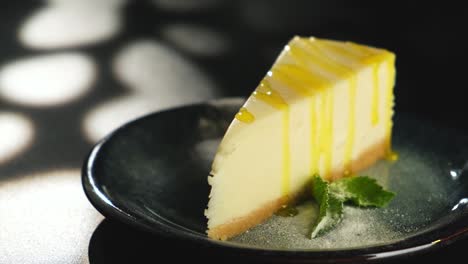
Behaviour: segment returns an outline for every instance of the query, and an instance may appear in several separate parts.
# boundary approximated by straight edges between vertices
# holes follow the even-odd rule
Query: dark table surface
[[[116,0],[94,1],[51,0],[47,1],[26,1],[1,3],[0,16],[0,263],[109,263],[156,259],[167,256],[175,260],[188,256],[194,261],[201,258],[228,259],[213,252],[177,241],[145,233],[101,216],[87,200],[81,186],[80,169],[85,156],[95,142],[122,123],[146,113],[181,104],[228,96],[245,96],[250,93],[288,39],[295,34],[349,40],[387,48],[397,53],[397,112],[411,112],[467,131],[464,85],[467,42],[464,37],[467,9],[442,3],[421,5],[415,4],[398,5],[391,2],[366,1],[355,7],[348,1],[272,1],[174,0],[132,1]],[[464,250],[468,249],[468,239],[462,239],[442,249],[389,262],[444,261],[451,263],[464,263]],[[185,253],[175,255],[166,249],[173,248]]]

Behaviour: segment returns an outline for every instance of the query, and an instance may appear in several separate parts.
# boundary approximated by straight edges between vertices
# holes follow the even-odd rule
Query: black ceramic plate
[[[454,130],[432,124],[408,115],[398,113],[395,118],[393,146],[401,158],[395,164],[382,161],[363,173],[376,176],[379,182],[398,194],[386,209],[365,209],[346,207],[344,221],[332,233],[311,241],[306,235],[311,222],[316,216],[316,207],[312,202],[299,206],[300,212],[297,216],[287,218],[275,216],[263,224],[230,241],[214,241],[205,236],[206,220],[203,213],[207,203],[209,188],[207,181],[210,165],[219,141],[243,100],[239,99],[228,99],[210,103],[192,105],[152,114],[130,122],[118,129],[95,146],[88,156],[83,168],[83,185],[89,200],[106,217],[116,219],[152,232],[184,239],[188,243],[198,243],[205,246],[273,260],[284,261],[306,260],[311,262],[372,260],[412,254],[437,248],[465,235],[468,230],[468,175],[464,174],[463,166],[468,155],[468,137]]]

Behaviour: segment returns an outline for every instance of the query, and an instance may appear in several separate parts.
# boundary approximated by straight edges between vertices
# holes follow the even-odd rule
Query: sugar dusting
[[[232,241],[255,246],[283,249],[325,249],[348,248],[361,247],[380,244],[394,240],[401,236],[401,232],[392,228],[385,219],[381,217],[382,210],[376,209],[364,209],[346,206],[344,212],[344,219],[333,231],[314,239],[310,239],[311,225],[316,219],[318,214],[318,208],[315,202],[309,201],[298,206],[299,214],[294,217],[288,217],[274,216],[264,223],[233,239]]]

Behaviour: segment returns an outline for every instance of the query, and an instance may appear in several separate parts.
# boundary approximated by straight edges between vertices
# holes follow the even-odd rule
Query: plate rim
[[[446,225],[442,231],[432,230],[392,243],[373,246],[344,249],[319,249],[315,250],[297,249],[293,250],[275,249],[268,249],[257,247],[237,244],[216,240],[182,229],[158,221],[150,222],[133,213],[123,205],[115,201],[104,192],[99,184],[99,176],[94,173],[93,168],[96,161],[100,156],[101,150],[114,136],[129,127],[136,125],[144,120],[151,119],[166,112],[191,107],[209,106],[216,107],[222,105],[238,106],[243,98],[232,97],[180,106],[160,111],[155,111],[128,121],[108,134],[94,145],[85,157],[81,171],[82,186],[86,196],[92,205],[104,216],[109,219],[114,219],[147,232],[157,235],[161,235],[203,244],[221,250],[226,250],[234,253],[246,255],[256,258],[275,260],[281,259],[286,262],[299,259],[322,263],[326,261],[346,262],[355,261],[374,261],[418,254],[446,246],[458,240],[468,236],[468,224],[464,225],[460,222],[468,222],[468,214],[464,214],[454,221],[454,231],[449,232]]]

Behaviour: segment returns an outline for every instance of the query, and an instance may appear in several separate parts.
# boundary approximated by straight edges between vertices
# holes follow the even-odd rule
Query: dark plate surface
[[[100,142],[91,151],[83,167],[83,183],[86,194],[93,205],[108,218],[116,219],[148,231],[181,239],[187,243],[199,244],[217,251],[222,251],[281,262],[306,260],[314,262],[332,261],[339,262],[371,260],[415,254],[446,245],[464,236],[468,230],[468,178],[463,169],[468,153],[468,138],[454,130],[401,113],[396,114],[393,144],[400,157],[399,161],[393,164],[382,161],[365,172],[377,178],[379,182],[398,194],[386,209],[365,210],[348,207],[345,212],[345,219],[335,231],[317,240],[309,240],[306,236],[308,224],[317,212],[313,203],[302,204],[299,216],[288,218],[274,217],[249,232],[230,241],[215,241],[205,237],[206,221],[203,213],[208,200],[209,187],[206,180],[216,148],[229,123],[241,104],[243,99],[226,99],[211,103],[192,105],[152,114],[127,123]]]

